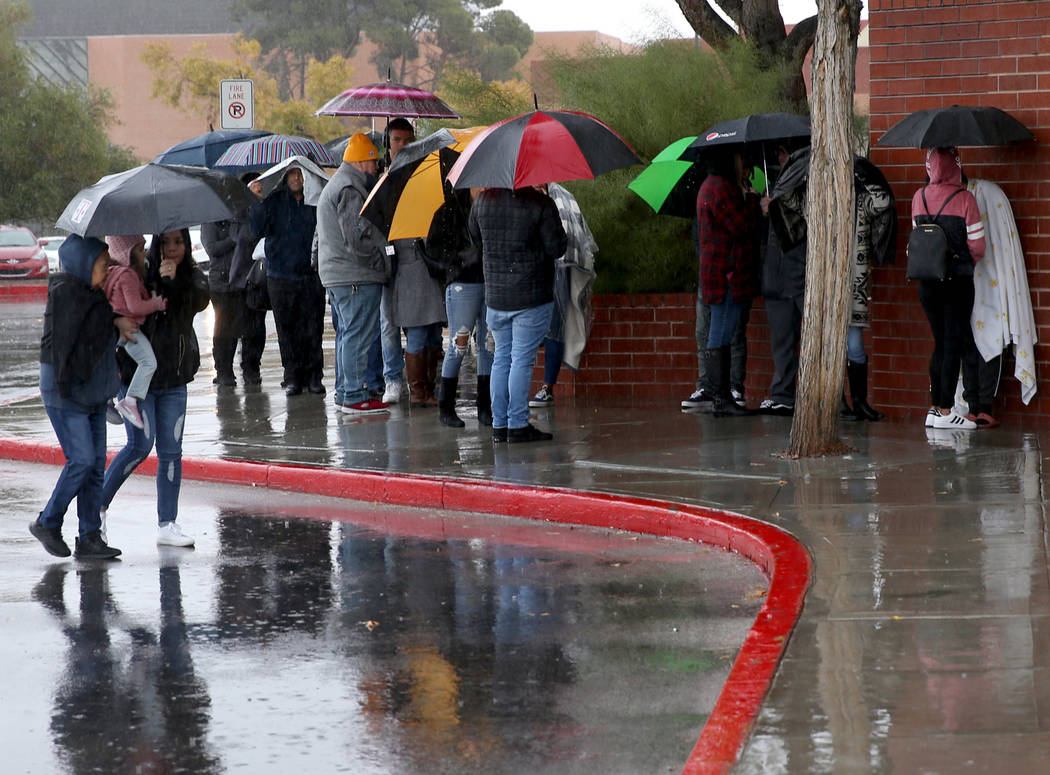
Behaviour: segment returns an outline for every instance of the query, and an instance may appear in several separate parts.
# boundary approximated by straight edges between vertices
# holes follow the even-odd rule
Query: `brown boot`
[[[433,395],[431,390],[427,388],[426,379],[426,352],[416,353],[404,353],[406,378],[409,388],[411,407],[431,407],[436,406],[437,402]]]

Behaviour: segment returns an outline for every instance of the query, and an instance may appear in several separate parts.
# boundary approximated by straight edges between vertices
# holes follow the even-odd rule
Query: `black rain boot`
[[[730,346],[714,349],[708,349],[705,354],[709,377],[715,391],[713,406],[713,413],[715,417],[733,416],[744,416],[750,414],[748,410],[737,405],[732,397],[730,385]]]
[[[492,426],[492,420],[490,386],[490,375],[479,375],[477,378],[477,393],[476,402],[478,421],[480,426]]]
[[[460,428],[465,426],[464,421],[456,415],[455,407],[458,378],[447,378],[441,377],[440,397],[438,403],[440,424],[447,427]]]
[[[839,414],[840,418],[853,420],[858,418],[852,408],[847,401],[844,393],[842,393],[840,400],[840,410]]]
[[[880,421],[885,415],[871,407],[867,402],[868,367],[866,363],[855,363],[847,360],[847,374],[851,392],[854,413],[858,420]]]

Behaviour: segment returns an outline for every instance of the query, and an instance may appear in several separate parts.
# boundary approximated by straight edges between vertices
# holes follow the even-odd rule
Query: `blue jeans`
[[[863,364],[867,362],[866,352],[864,344],[863,332],[863,328],[859,326],[849,326],[847,336],[847,357],[849,361],[859,364]]]
[[[382,294],[380,313],[381,342],[383,365],[383,378],[386,383],[403,381],[403,374],[405,365],[402,345],[400,328],[391,322],[389,312],[389,300],[390,289],[386,288]]]
[[[717,305],[710,305],[711,316],[707,344],[708,349],[717,349],[731,344],[740,319],[744,304],[739,302],[734,302],[727,292],[725,299]]]
[[[484,297],[485,289],[483,283],[452,283],[446,287],[445,296],[446,313],[448,320],[449,337],[441,372],[442,378],[453,378],[458,377],[471,332],[473,330],[477,356],[477,376],[489,376],[492,369],[493,354],[487,342],[488,334]]]
[[[128,387],[127,393],[138,400],[144,398],[148,391],[150,383],[158,365],[152,346],[145,336],[136,335],[135,342],[128,341],[120,345],[135,362],[137,366]]]
[[[544,349],[544,383],[553,388],[557,383],[558,376],[563,362],[565,347],[563,341],[554,339],[548,337],[544,339],[543,345]]]
[[[539,306],[520,310],[506,311],[489,308],[487,312],[487,322],[494,339],[495,347],[490,384],[491,404],[494,428],[523,428],[528,424],[529,410],[528,405],[531,376],[538,348],[548,330],[554,303],[550,302]]]
[[[128,440],[106,470],[102,493],[102,507],[108,509],[120,487],[156,445],[158,464],[156,479],[158,523],[162,525],[177,518],[182,471],[182,435],[187,403],[187,390],[185,384],[177,387],[151,391],[138,403],[145,427],[140,430],[125,420],[125,428]],[[121,390],[122,397],[127,391],[126,387]]]
[[[380,316],[380,303],[383,286],[378,284],[334,286],[327,290],[340,327],[336,330],[337,356],[340,360],[339,370],[344,383],[336,386],[337,398],[341,395],[343,403],[355,404],[368,399],[367,371],[369,351]]]
[[[440,349],[442,342],[441,332],[443,327],[443,323],[434,323],[426,325],[411,327],[405,327],[406,340],[405,347],[405,353],[416,354],[421,353],[425,349]]]
[[[53,427],[66,460],[50,497],[39,517],[39,522],[47,528],[61,527],[69,505],[76,497],[79,526],[78,534],[82,537],[101,528],[99,511],[102,500],[103,478],[106,456],[106,424],[104,408],[90,413],[44,406]]]

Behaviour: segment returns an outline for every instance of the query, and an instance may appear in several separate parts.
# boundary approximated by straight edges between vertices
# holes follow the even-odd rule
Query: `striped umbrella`
[[[421,89],[389,81],[352,88],[333,98],[316,111],[316,115],[352,116],[409,117],[456,119],[461,117],[437,96]]]
[[[304,156],[321,166],[333,167],[337,165],[323,145],[312,139],[295,136],[274,134],[236,143],[228,148],[216,161],[213,167],[221,169],[236,168],[237,172],[265,170],[292,156]]]

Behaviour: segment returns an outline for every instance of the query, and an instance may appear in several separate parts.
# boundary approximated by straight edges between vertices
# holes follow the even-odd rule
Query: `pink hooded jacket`
[[[148,292],[142,278],[136,269],[131,266],[131,250],[138,244],[145,244],[141,235],[111,237],[107,238],[110,255],[116,265],[110,268],[103,289],[106,296],[116,314],[129,317],[141,326],[149,314],[166,309],[167,303],[163,297]]]
[[[985,231],[975,197],[963,186],[961,161],[956,148],[933,148],[927,152],[926,167],[930,183],[916,192],[912,198],[911,214],[912,226],[916,225],[916,216],[936,215],[949,196],[958,191],[948,202],[940,216],[939,221],[951,240],[953,233],[960,236],[965,233],[965,240],[970,256],[975,263],[983,258],[986,250]],[[922,202],[924,191],[926,203]]]

